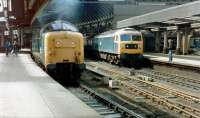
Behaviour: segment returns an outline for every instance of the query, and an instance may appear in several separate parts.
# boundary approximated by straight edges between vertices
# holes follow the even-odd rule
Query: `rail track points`
[[[198,95],[194,95],[184,91],[185,90],[178,90],[166,85],[161,84],[158,82],[141,79],[141,78],[137,76],[138,74],[142,75],[147,76],[149,77],[149,73],[154,73],[150,76],[153,80],[168,79],[161,76],[166,76],[165,74],[154,71],[150,72],[151,71],[133,71],[132,73],[130,68],[128,71],[122,68],[112,67],[102,63],[94,62],[86,62],[86,68],[91,71],[96,73],[107,77],[119,82],[120,88],[123,88],[129,91],[130,93],[145,97],[147,99],[151,100],[151,101],[160,105],[183,116],[184,117],[195,118],[199,118],[200,116],[200,98]],[[194,86],[190,83],[195,82],[195,84],[199,84],[199,81],[195,80],[187,80],[187,78],[183,78],[173,75],[168,74],[167,76],[170,84],[170,82],[176,83],[170,78],[178,79],[175,81],[180,81],[180,79],[183,79],[186,83],[186,79],[189,84],[186,86]]]

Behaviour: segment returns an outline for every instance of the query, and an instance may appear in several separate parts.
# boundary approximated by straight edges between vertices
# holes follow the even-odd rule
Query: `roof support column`
[[[187,45],[188,53],[192,52],[191,51],[191,38],[194,34],[194,29],[189,28],[188,34],[189,32],[188,37],[188,39],[187,42],[188,40]]]
[[[160,43],[161,37],[161,33],[162,32],[159,31],[155,32],[156,34],[155,46],[155,50],[156,52],[160,52]]]
[[[168,36],[167,38],[168,32],[166,31],[164,31],[164,42],[163,53],[166,54],[167,54],[168,46]]]
[[[180,49],[181,37],[180,30],[177,30],[177,41],[176,50],[176,54],[180,54]]]
[[[9,36],[11,40],[12,43],[13,41],[13,29],[10,28],[9,31]]]
[[[4,38],[2,34],[0,37],[1,37],[0,44],[1,44],[0,47],[4,47],[4,39],[3,41]]]
[[[183,45],[182,43],[183,47],[183,52],[182,50],[183,54],[183,55],[188,54],[188,45],[187,47],[188,43],[187,45],[188,41],[188,38],[189,32],[188,28],[185,28],[182,40],[184,41],[182,41]]]
[[[19,37],[18,37],[20,48],[19,46],[20,50],[22,47],[23,35],[23,28],[20,28],[18,29],[19,33]]]

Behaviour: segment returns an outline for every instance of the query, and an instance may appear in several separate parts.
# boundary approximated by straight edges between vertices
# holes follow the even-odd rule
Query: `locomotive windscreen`
[[[127,34],[123,34],[120,36],[122,42],[123,41],[141,41],[141,36],[139,35]]]
[[[58,20],[59,21],[55,21],[47,24],[41,29],[41,33],[49,32],[56,31],[69,31],[78,32],[78,29],[72,24],[66,21]]]

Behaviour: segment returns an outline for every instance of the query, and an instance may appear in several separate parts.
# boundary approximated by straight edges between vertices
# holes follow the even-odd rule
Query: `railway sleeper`
[[[182,115],[184,114],[188,114],[187,115],[192,117],[193,118],[199,118],[199,115],[197,116],[198,115],[193,113],[195,112],[191,113],[192,112],[185,110],[187,109],[183,109],[172,104],[167,103],[166,105],[169,106],[167,107],[173,109],[171,110]]]
[[[131,88],[137,89],[139,94],[142,95],[150,94],[152,93],[146,92],[146,93],[142,90],[140,90],[136,87],[131,87],[127,85],[126,86],[123,82],[123,84],[120,85],[123,85],[125,87],[131,89],[129,88],[133,89]],[[157,101],[167,102],[165,103],[168,104],[174,105],[173,101],[172,103],[170,102],[169,104],[169,100],[163,99],[163,98]],[[183,109],[179,107],[180,105],[178,107],[176,106],[173,107],[179,110],[179,111],[182,110],[183,110]],[[160,89],[163,90],[168,91],[170,90],[161,87]],[[186,97],[190,97],[184,94],[182,94],[183,96],[181,97],[185,96]],[[185,110],[181,112],[187,112],[188,115],[189,113],[189,112],[185,111]],[[193,114],[190,115],[195,117],[197,117]],[[173,90],[173,93],[178,93],[177,91],[174,92]],[[151,96],[156,98],[158,96]],[[156,86],[154,85],[153,85],[151,86]],[[184,107],[183,107],[184,109],[186,108]],[[180,91],[179,93],[180,94]]]
[[[176,95],[179,97],[181,97],[185,99],[187,98],[187,100],[190,100],[191,102],[191,100],[195,102],[200,101],[199,98],[192,97],[189,95],[183,94],[177,91],[176,91],[172,90],[174,91],[169,92]],[[159,87],[160,90],[164,90],[168,92],[170,91],[162,87]],[[150,84],[153,86],[156,86],[154,85]],[[157,85],[156,88],[158,88]],[[146,81],[145,83],[147,83]],[[179,96],[179,94],[180,94],[180,95]]]
[[[180,103],[176,103],[176,105],[172,102],[165,98],[161,98],[163,97],[159,98],[158,96],[153,95],[149,95],[149,96],[153,97],[154,97],[159,100],[157,102],[159,103],[157,104],[163,105],[167,105],[165,106],[169,105],[169,106],[173,105],[173,107],[177,109],[179,111],[178,114],[181,110],[181,114],[183,112],[187,112],[187,114],[191,112],[189,111],[182,110],[184,109],[188,106],[183,105]],[[147,94],[148,93],[150,92],[145,93],[143,92],[140,93],[143,93],[139,95],[143,95],[148,96]],[[189,107],[189,109],[194,109],[190,107]],[[193,113],[195,113],[194,110]]]

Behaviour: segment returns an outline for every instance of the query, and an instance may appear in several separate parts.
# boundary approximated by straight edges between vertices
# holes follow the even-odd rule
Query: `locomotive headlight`
[[[57,47],[61,46],[62,42],[61,44],[61,41],[57,40],[59,41],[56,41],[56,45]]]
[[[55,56],[55,51],[51,49],[50,48],[47,52],[48,56]]]
[[[54,53],[51,51],[52,50],[48,51],[48,55],[50,56]]]
[[[62,43],[59,41],[57,41],[56,44],[59,45]]]

